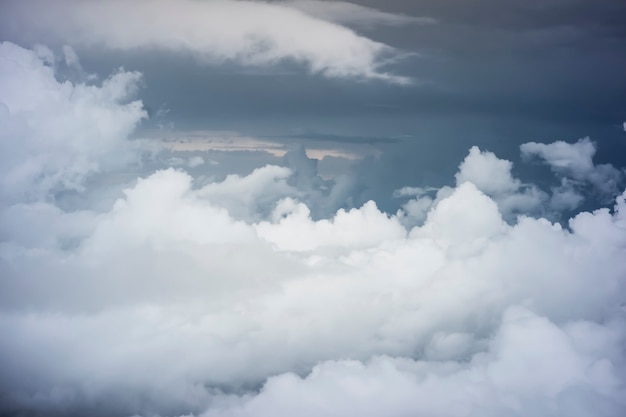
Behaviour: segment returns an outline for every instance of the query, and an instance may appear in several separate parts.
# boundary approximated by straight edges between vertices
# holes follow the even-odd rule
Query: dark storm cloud
[[[200,122],[207,119],[212,123],[224,123],[224,128],[237,129],[249,123],[262,129],[268,125],[320,130],[319,125],[329,126],[322,130],[338,134],[366,135],[368,128],[358,129],[371,118],[382,125],[392,118],[398,119],[399,126],[411,124],[409,119],[427,116],[473,116],[481,118],[509,117],[547,123],[609,125],[619,124],[626,116],[626,82],[622,74],[626,71],[625,39],[612,22],[624,7],[615,2],[596,3],[588,2],[544,4],[541,8],[508,3],[508,7],[497,2],[439,4],[419,2],[380,4],[372,2],[367,5],[411,15],[433,15],[440,21],[435,25],[415,25],[367,30],[366,35],[408,52],[419,52],[421,56],[408,58],[393,65],[397,72],[411,77],[418,83],[407,88],[374,83],[354,83],[305,77],[292,69],[287,73],[243,74],[232,68],[215,71],[190,70],[185,82],[172,80],[161,65],[148,65],[136,60],[136,67],[145,70],[147,82],[160,86],[169,78],[172,92],[153,90],[154,102],[165,102],[173,108],[172,117],[182,122]],[[423,133],[413,127],[410,133],[390,126],[384,136]],[[572,136],[586,136],[589,132],[572,129]],[[171,62],[170,74],[184,66]],[[340,126],[351,123],[351,132]],[[544,23],[536,23],[545,12]],[[585,24],[577,24],[586,17]]]
[[[188,56],[153,51],[109,52],[77,47],[87,70],[106,74],[123,62],[125,67],[140,70],[148,87],[144,100],[151,107],[167,106],[171,111],[168,118],[182,128],[211,124],[213,129],[234,130],[245,128],[264,130],[273,127],[273,134],[288,135],[294,132],[277,131],[283,128],[324,130],[330,134],[367,136],[367,128],[359,128],[364,119],[374,119],[381,126],[392,118],[398,119],[399,126],[412,124],[409,119],[432,115],[469,116],[498,118],[503,116],[552,123],[588,123],[596,126],[621,123],[626,116],[626,57],[622,52],[626,47],[626,35],[621,24],[626,12],[622,1],[534,1],[528,2],[483,0],[475,2],[459,1],[357,1],[356,4],[407,17],[431,16],[438,23],[364,27],[357,25],[351,26],[360,34],[404,52],[422,54],[398,61],[385,69],[415,80],[416,86],[400,87],[377,82],[357,82],[320,79],[303,75],[302,68],[285,63],[269,68],[250,70],[234,65],[203,67]],[[389,136],[424,133],[412,126],[410,132],[391,126],[382,135]],[[17,39],[30,35],[15,29],[9,36]],[[572,136],[586,136],[589,132],[572,130]]]
[[[531,141],[575,141],[588,135],[599,144],[597,160],[623,166],[626,150],[619,127],[626,118],[626,64],[624,36],[616,24],[624,10],[620,2],[562,1],[523,3],[519,2],[407,1],[369,2],[356,3],[403,16],[432,16],[438,23],[364,27],[347,21],[359,34],[407,53],[420,53],[389,65],[388,70],[416,80],[413,86],[401,86],[375,81],[366,82],[310,76],[300,66],[288,63],[253,69],[231,63],[205,66],[189,55],[148,50],[116,51],[77,47],[85,71],[106,75],[120,65],[144,73],[141,97],[150,108],[169,110],[142,125],[148,128],[160,124],[182,131],[198,129],[234,131],[251,137],[274,138],[287,146],[290,138],[316,147],[318,143],[340,148],[358,138],[382,139],[359,145],[369,149],[359,154],[369,154],[373,145],[382,156],[364,165],[362,203],[375,196],[388,210],[396,205],[387,188],[409,185],[441,185],[450,179],[468,148],[475,144],[518,162],[518,145]],[[518,169],[536,178],[541,171],[519,165]],[[303,132],[323,132],[322,136],[303,138]]]
[[[567,24],[580,25],[587,27],[605,26],[623,30],[620,19],[626,11],[625,5],[620,0],[600,0],[596,1],[582,0],[531,0],[522,2],[517,0],[477,0],[470,2],[459,0],[416,0],[409,2],[401,0],[354,0],[353,3],[373,7],[379,7],[390,12],[403,13],[410,15],[418,14],[431,16],[441,22],[491,27],[504,27],[510,29],[517,29],[551,27]]]

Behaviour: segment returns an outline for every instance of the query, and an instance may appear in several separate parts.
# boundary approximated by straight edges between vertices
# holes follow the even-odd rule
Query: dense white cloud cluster
[[[3,200],[19,198],[26,194],[32,199],[40,199],[60,188],[80,189],[86,175],[107,169],[111,166],[122,166],[129,163],[134,156],[130,144],[121,145],[122,141],[131,133],[146,114],[140,102],[127,100],[135,92],[140,73],[120,71],[104,81],[100,87],[57,81],[53,67],[44,64],[54,58],[49,50],[43,61],[36,53],[21,48],[9,42],[2,42],[0,46],[0,153],[0,192]]]
[[[503,218],[510,223],[514,222],[519,215],[541,216],[551,219],[560,219],[564,213],[572,212],[590,197],[608,203],[619,195],[624,182],[624,172],[610,164],[595,165],[592,158],[596,152],[596,145],[587,137],[572,144],[561,141],[546,144],[533,142],[525,143],[520,146],[522,161],[531,164],[533,155],[542,159],[557,176],[559,184],[551,187],[549,191],[544,191],[534,184],[524,183],[512,174],[513,165],[511,161],[498,158],[494,153],[480,150],[477,146],[473,146],[466,157],[461,163],[455,176],[457,187],[467,182],[474,184],[477,188],[495,201]],[[406,226],[420,225],[424,222],[429,211],[441,200],[448,197],[453,190],[449,187],[443,187],[439,189],[414,187],[404,187],[394,191],[394,198],[404,198],[411,197],[397,214]]]
[[[468,155],[460,165],[456,178],[457,185],[467,182],[473,183],[482,191],[494,199],[498,204],[502,213],[509,218],[520,213],[533,213],[542,203],[546,196],[534,185],[523,185],[520,180],[513,177],[511,171],[513,164],[507,160],[500,159],[493,153],[481,150],[474,146],[470,150]]]
[[[93,0],[62,0],[52,3],[40,0],[10,1],[2,6],[5,11],[0,21],[10,35],[19,37],[25,32],[44,38],[49,38],[76,45],[101,46],[116,50],[131,50],[153,48],[175,52],[188,52],[202,61],[215,63],[230,62],[251,66],[268,66],[287,60],[307,66],[311,72],[331,77],[371,79],[380,79],[396,83],[408,83],[410,79],[384,72],[381,67],[389,59],[399,55],[391,47],[364,37],[337,23],[346,19],[332,17],[345,10],[345,5],[337,10],[319,7],[316,3],[294,4],[324,12],[308,14],[295,8],[292,3],[233,0],[196,1],[192,0],[112,0],[104,2]],[[402,17],[383,13],[364,7],[354,6],[363,22],[390,21],[402,21]]]
[[[221,181],[196,181],[186,172],[171,168],[148,173],[133,181],[109,175],[121,193],[114,205],[103,208],[98,186],[108,190],[111,185],[89,181],[102,162],[134,146],[127,135],[143,116],[140,103],[125,100],[139,74],[120,72],[98,86],[57,82],[52,69],[33,53],[11,44],[3,44],[0,53],[1,84],[3,192],[13,197],[0,207],[0,407],[1,413],[24,415],[215,416],[377,416],[400,415],[459,416],[621,416],[626,408],[626,286],[626,193],[619,195],[609,208],[576,214],[565,227],[542,218],[524,217],[505,222],[506,200],[520,194],[526,200],[530,188],[511,175],[511,163],[474,147],[459,168],[456,186],[439,190],[425,209],[422,225],[406,228],[405,217],[382,212],[373,202],[317,220],[311,217],[306,194],[333,196],[315,176],[315,165],[296,150],[284,162],[291,167],[267,166],[244,176],[230,176]],[[46,193],[33,200],[30,190],[42,190],[41,178],[51,178],[58,190],[91,187],[88,207],[61,207]],[[396,194],[420,198],[433,190],[408,187]],[[17,94],[21,85],[29,94]]]

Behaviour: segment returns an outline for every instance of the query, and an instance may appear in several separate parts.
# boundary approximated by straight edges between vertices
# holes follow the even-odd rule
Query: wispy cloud
[[[384,12],[373,8],[347,2],[339,1],[307,0],[288,0],[281,3],[288,6],[302,11],[312,16],[340,24],[353,25],[361,27],[371,27],[380,25],[391,26],[399,26],[411,24],[433,24],[438,23],[436,19],[429,17],[420,17]]]
[[[536,157],[546,163],[555,172],[574,181],[591,184],[597,190],[610,198],[618,192],[624,178],[624,173],[609,164],[594,164],[593,159],[596,152],[596,145],[588,138],[583,138],[572,144],[563,141],[559,141],[549,144],[530,142],[520,146],[523,158],[529,159]]]
[[[93,0],[61,0],[53,3],[39,0],[11,1],[3,6],[2,20],[4,27],[12,27],[15,37],[25,30],[42,38],[57,39],[72,45],[103,46],[110,49],[127,50],[142,48],[155,48],[175,52],[190,53],[206,63],[234,62],[246,66],[269,66],[286,60],[305,65],[311,72],[330,77],[385,80],[394,83],[409,83],[408,78],[386,72],[381,66],[391,57],[397,56],[393,48],[360,35],[341,25],[300,11],[281,3],[226,0],[199,1],[187,0],[113,0],[104,2]],[[380,16],[370,11],[363,19]]]

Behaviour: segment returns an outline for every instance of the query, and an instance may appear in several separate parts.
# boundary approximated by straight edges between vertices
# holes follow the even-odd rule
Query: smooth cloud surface
[[[398,83],[409,83],[408,78],[386,73],[381,68],[383,61],[396,55],[392,48],[364,37],[336,23],[309,15],[285,4],[250,1],[220,0],[203,1],[185,0],[139,0],[85,1],[63,0],[52,3],[38,0],[12,1],[3,6],[5,10],[3,24],[13,36],[19,36],[25,29],[44,38],[51,37],[70,44],[92,46],[99,45],[116,50],[129,50],[153,48],[176,52],[188,52],[202,61],[217,63],[232,62],[248,66],[268,66],[287,60],[307,66],[311,72],[331,77],[370,79],[378,79]],[[381,12],[362,7],[358,8],[365,21],[377,20]],[[388,21],[394,15],[384,15]],[[330,16],[337,15],[331,9]]]
[[[511,163],[474,147],[460,166],[456,186],[442,189],[430,198],[420,226],[405,228],[406,214],[381,213],[374,202],[315,221],[304,202],[311,195],[333,197],[315,177],[314,166],[292,154],[290,167],[267,166],[246,176],[231,176],[221,181],[199,180],[178,169],[162,169],[128,181],[125,169],[111,165],[110,149],[137,156],[137,147],[126,136],[144,116],[141,105],[128,96],[139,74],[120,72],[98,86],[57,82],[50,67],[32,52],[5,42],[0,49],[1,87],[3,190],[11,199],[2,199],[0,258],[0,407],[3,413],[28,415],[257,416],[418,416],[621,416],[626,406],[626,317],[623,306],[626,299],[626,193],[617,196],[610,208],[576,214],[565,227],[542,218],[520,217],[504,222],[505,199],[527,194],[529,188],[511,175]],[[80,207],[59,207],[60,194],[71,191],[89,195]],[[425,190],[406,188],[400,195],[422,198]],[[103,165],[109,182],[95,182]],[[118,191],[115,203],[107,206],[112,188]],[[63,120],[52,129],[47,124],[64,113]],[[12,188],[8,177],[22,181]],[[87,168],[72,162],[85,159]]]
[[[318,17],[328,21],[344,24],[352,24],[360,26],[366,26],[383,25],[396,26],[419,23],[424,24],[431,24],[436,23],[436,19],[421,17],[415,17],[383,12],[378,10],[347,2],[337,1],[303,0],[290,0],[283,3],[286,5],[302,11],[312,16]]]

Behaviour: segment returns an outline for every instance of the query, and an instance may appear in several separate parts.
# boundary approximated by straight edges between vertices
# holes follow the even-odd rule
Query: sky
[[[626,4],[619,0],[412,0],[288,0],[284,1],[188,0],[5,0],[0,3],[0,335],[0,414],[11,416],[237,417],[292,416],[587,416],[620,417],[626,409],[626,58]]]

